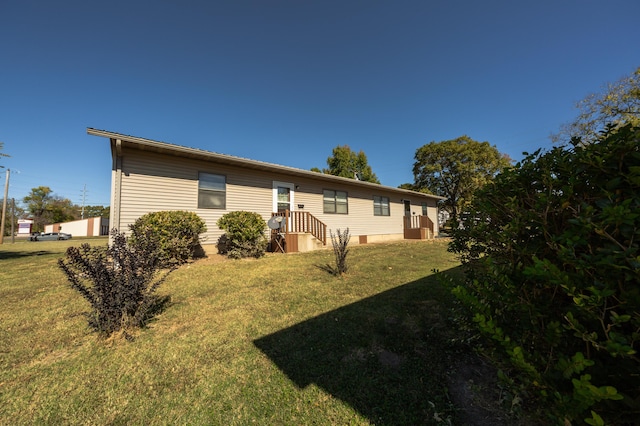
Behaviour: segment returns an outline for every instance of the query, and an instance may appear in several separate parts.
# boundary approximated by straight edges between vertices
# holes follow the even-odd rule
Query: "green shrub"
[[[225,214],[217,222],[218,227],[226,232],[218,242],[218,249],[221,254],[225,254],[231,258],[262,257],[265,253],[267,245],[267,240],[265,236],[265,231],[267,226],[262,216],[257,213],[244,211],[236,211]]]
[[[545,153],[535,152],[510,170],[504,172],[476,195],[461,228],[453,230],[450,250],[460,254],[468,273],[466,282],[453,291],[468,309],[470,318],[482,334],[493,339],[495,351],[508,361],[523,391],[539,398],[554,422],[601,424],[632,424],[640,411],[639,358],[640,334],[640,128],[627,125],[603,134],[597,143],[584,146],[578,143],[569,148],[557,147]]]
[[[156,240],[159,251],[159,260],[163,266],[177,265],[182,264],[203,254],[199,236],[206,231],[206,224],[196,213],[184,211],[160,211],[146,214],[137,219],[130,227],[131,232],[130,243],[135,246],[146,244],[150,239],[146,236],[150,233]]]
[[[167,277],[171,270],[160,273],[160,265],[156,250],[155,239],[150,239],[144,244],[140,244],[135,248],[128,244],[125,235],[114,230],[111,234],[113,243],[107,247],[92,247],[88,244],[83,244],[79,247],[68,247],[65,258],[58,260],[58,264],[74,288],[89,302],[92,311],[87,315],[89,326],[104,336],[108,336],[117,331],[122,330],[126,332],[129,327],[142,327],[154,312],[168,300],[153,295],[157,288]],[[144,251],[139,247],[145,247]]]

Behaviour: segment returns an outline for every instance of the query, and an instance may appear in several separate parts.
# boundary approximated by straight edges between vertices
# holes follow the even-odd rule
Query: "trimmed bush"
[[[539,399],[552,422],[568,424],[634,424],[640,411],[639,358],[640,342],[640,128],[627,125],[602,135],[597,143],[586,145],[576,143],[570,148],[555,148],[545,153],[535,152],[512,169],[502,173],[475,197],[461,228],[452,230],[453,241],[449,249],[461,255],[469,277],[453,291],[467,308],[471,320],[482,334],[494,342],[492,349],[510,364],[512,382],[526,395]]]
[[[218,240],[218,247],[219,253],[235,259],[250,257],[258,258],[264,256],[267,245],[267,240],[265,236],[265,232],[267,225],[262,216],[257,213],[244,211],[236,211],[225,214],[217,222],[218,227],[227,232]]]
[[[156,239],[154,243],[158,248],[159,260],[162,266],[180,265],[203,254],[199,236],[207,230],[205,222],[195,213],[186,211],[160,211],[146,214],[137,219],[134,224],[129,226],[131,231],[130,244],[138,246],[148,243],[152,239]],[[142,247],[143,251],[147,249]]]
[[[153,313],[167,301],[153,295],[159,286],[166,279],[171,270],[160,273],[160,265],[156,250],[155,239],[149,239],[135,248],[129,245],[124,235],[113,230],[111,234],[113,243],[108,247],[92,247],[88,244],[84,244],[79,247],[68,247],[65,259],[58,259],[58,264],[70,282],[72,288],[77,290],[89,303],[92,310],[87,314],[89,326],[105,337],[121,330],[126,332],[129,327],[143,327]]]

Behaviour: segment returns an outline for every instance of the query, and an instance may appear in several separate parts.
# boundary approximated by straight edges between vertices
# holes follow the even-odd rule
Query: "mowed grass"
[[[56,263],[69,245],[106,244],[105,239],[17,243],[0,245],[0,424],[145,424],[279,425],[394,424],[455,424],[457,410],[448,395],[446,380],[453,356],[449,340],[455,334],[446,321],[451,294],[440,286],[432,270],[455,274],[458,263],[446,250],[446,241],[385,243],[350,247],[348,273],[340,278],[328,274],[320,266],[334,263],[332,250],[287,255],[269,254],[262,259],[226,260],[214,255],[179,268],[159,289],[159,294],[171,296],[171,304],[131,341],[121,338],[102,340],[88,328],[84,315],[89,305],[71,288]]]

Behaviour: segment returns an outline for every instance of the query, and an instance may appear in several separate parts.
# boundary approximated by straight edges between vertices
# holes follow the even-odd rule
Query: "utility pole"
[[[81,215],[81,219],[84,219],[85,200],[86,198],[86,184],[84,184],[82,196],[82,206]]]
[[[5,226],[6,214],[7,201],[9,184],[10,170],[11,169],[7,169],[6,174],[6,180],[5,185],[3,202],[2,211],[2,216],[0,226],[0,244],[3,244]]]
[[[12,244],[15,243],[15,220],[16,222],[15,215],[15,200],[16,199],[12,198],[12,205],[11,224],[11,240]]]

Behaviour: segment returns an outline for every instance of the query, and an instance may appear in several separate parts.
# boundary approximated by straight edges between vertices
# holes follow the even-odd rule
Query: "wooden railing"
[[[282,216],[287,218],[286,229],[285,233],[309,233],[322,242],[323,245],[326,245],[327,239],[327,226],[322,222],[308,212],[298,211],[290,211],[288,210],[283,212],[272,213],[272,216]]]
[[[405,216],[404,220],[405,238],[416,238],[414,237],[408,237],[408,235],[413,235],[413,233],[406,232],[410,230],[429,229],[429,236],[426,238],[432,238],[434,234],[434,224],[432,220],[427,216],[419,215],[413,215],[411,216]],[[421,235],[420,233],[415,235]]]

